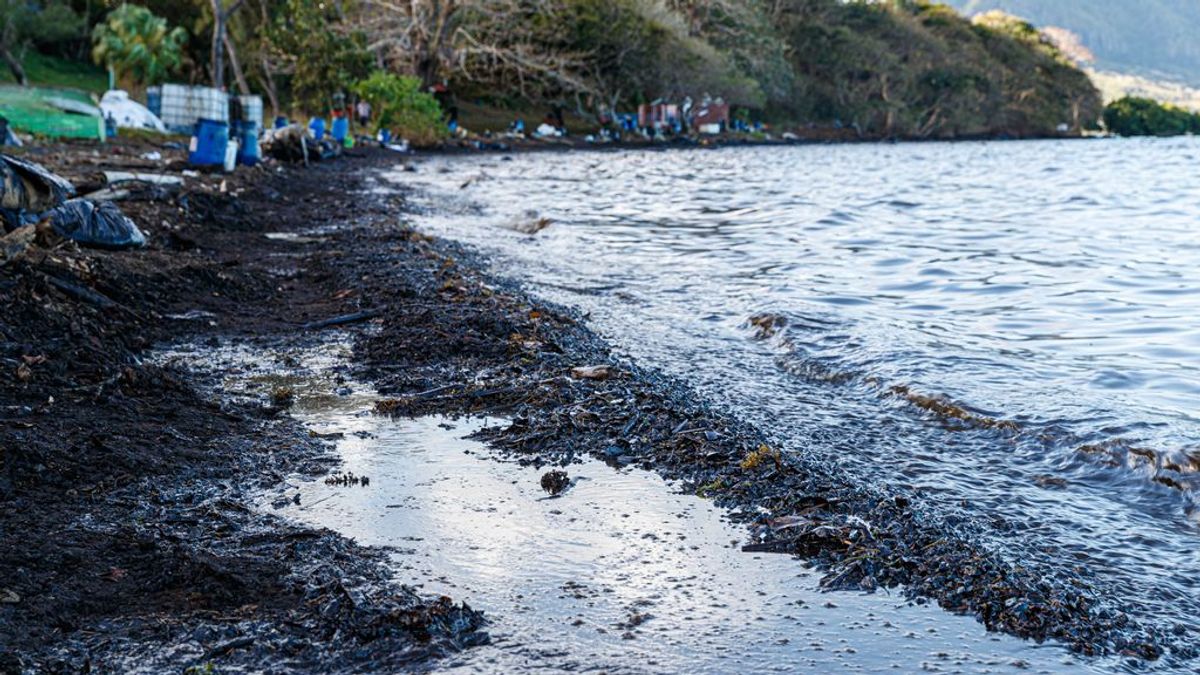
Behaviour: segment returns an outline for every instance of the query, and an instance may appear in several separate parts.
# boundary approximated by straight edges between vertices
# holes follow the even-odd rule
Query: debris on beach
[[[559,470],[552,470],[547,472],[541,477],[540,484],[543,490],[547,492],[550,496],[558,496],[570,486],[571,482],[567,472]]]
[[[43,214],[59,234],[85,246],[108,249],[140,248],[146,244],[146,238],[134,222],[130,219],[111,201],[94,202],[86,199],[72,199]]]
[[[572,368],[571,373],[572,377],[576,379],[603,380],[607,379],[614,374],[615,370],[611,365],[593,365],[591,366],[583,366]]]
[[[294,389],[288,386],[278,386],[273,388],[270,394],[270,401],[272,406],[282,408],[289,407],[295,403],[296,397]]]
[[[343,487],[354,486],[360,486],[364,487],[369,486],[370,482],[369,477],[356,475],[352,472],[336,473],[327,477],[324,481],[326,485]]]
[[[145,237],[137,225],[109,201],[95,202],[85,199],[66,199],[75,193],[75,188],[70,182],[38,164],[0,153],[0,214],[6,234],[42,221],[48,222],[58,234],[85,246],[113,249],[139,247],[145,245]]]
[[[341,146],[328,137],[317,140],[311,137],[307,128],[297,123],[285,127],[266,131],[261,141],[261,146],[265,154],[283,162],[307,164],[332,159],[341,153]]]
[[[446,652],[487,641],[481,614],[460,603],[422,593],[387,574],[386,555],[328,531],[304,529],[254,507],[259,490],[296,473],[320,482],[330,470],[334,446],[285,415],[262,415],[262,405],[295,399],[290,382],[241,400],[224,386],[229,374],[216,365],[207,376],[152,359],[151,346],[184,340],[197,352],[233,341],[232,333],[305,339],[296,329],[297,317],[337,316],[361,310],[348,298],[322,292],[313,306],[287,292],[309,279],[279,279],[271,252],[286,246],[261,236],[267,228],[294,231],[310,228],[313,209],[364,218],[374,213],[350,196],[361,177],[343,169],[285,167],[218,177],[184,171],[186,147],[118,138],[103,146],[47,143],[36,148],[37,162],[0,160],[0,307],[0,396],[4,403],[0,426],[8,435],[0,470],[0,569],[22,570],[0,582],[0,644],[0,672],[127,670],[130,663],[154,672],[182,669],[209,654],[213,670],[258,669],[287,661],[286,671],[316,672],[338,664],[360,670],[397,672]],[[89,202],[91,214],[121,214],[146,235],[147,246],[133,256],[94,250],[65,238],[43,214],[70,201],[72,184],[85,196],[106,189]],[[338,475],[342,485],[374,487],[367,476]],[[297,505],[298,493],[273,501],[269,505]],[[362,289],[361,272],[352,287]]]
[[[529,235],[534,235],[550,226],[553,222],[550,218],[541,216],[535,211],[528,211],[521,217],[515,220],[509,224],[509,228],[519,233]]]
[[[12,217],[43,212],[58,205],[74,194],[75,190],[70,182],[48,170],[39,164],[5,154],[0,153],[0,215],[6,220],[6,229],[10,230],[24,223],[12,221]]]

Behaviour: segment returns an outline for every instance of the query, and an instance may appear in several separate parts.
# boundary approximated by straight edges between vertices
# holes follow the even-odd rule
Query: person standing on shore
[[[356,105],[356,115],[360,126],[365,130],[369,124],[372,112],[370,103],[364,99],[360,99]]]

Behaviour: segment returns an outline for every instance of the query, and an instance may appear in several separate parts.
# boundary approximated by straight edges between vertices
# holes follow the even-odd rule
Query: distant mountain
[[[1200,87],[1200,40],[1196,37],[1200,28],[1200,0],[942,0],[969,15],[997,9],[1022,17],[1041,27],[1052,26],[1067,29],[1080,37],[1084,46],[1096,55],[1096,69],[1130,73],[1157,79],[1170,79]]]

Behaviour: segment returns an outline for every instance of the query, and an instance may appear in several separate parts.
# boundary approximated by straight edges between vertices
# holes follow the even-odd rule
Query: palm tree
[[[183,27],[169,28],[167,22],[142,6],[123,4],[108,14],[104,22],[97,25],[92,32],[93,47],[92,56],[95,61],[109,69],[111,81],[118,75],[130,77],[139,84],[158,84],[183,65],[183,45],[189,35]]]

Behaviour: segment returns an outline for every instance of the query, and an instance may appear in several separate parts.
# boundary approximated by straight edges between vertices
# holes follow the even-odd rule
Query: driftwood
[[[115,301],[95,291],[80,285],[72,283],[50,275],[45,275],[46,281],[73,298],[104,308],[119,306]]]
[[[377,317],[382,314],[382,310],[372,309],[334,317],[328,319],[307,323],[302,326],[302,330],[314,330],[343,325],[369,320]]]

